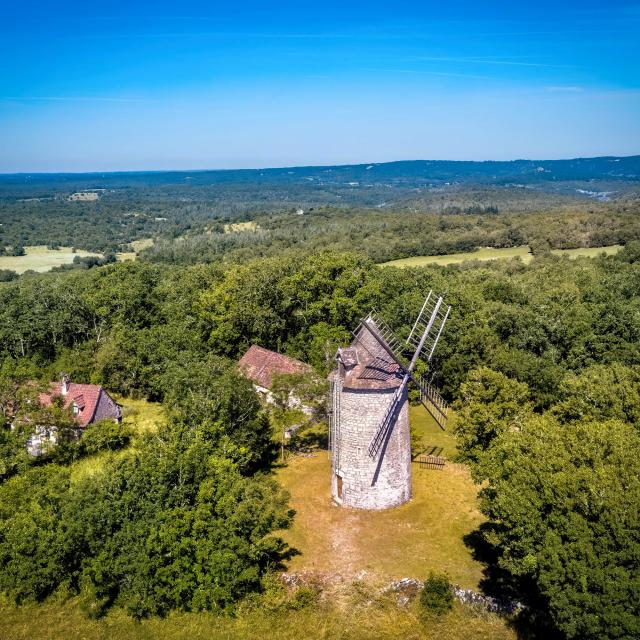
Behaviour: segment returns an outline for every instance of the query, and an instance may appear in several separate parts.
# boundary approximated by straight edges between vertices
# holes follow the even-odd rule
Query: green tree
[[[503,432],[521,430],[524,420],[531,414],[531,404],[529,400],[529,391],[527,385],[508,378],[503,374],[484,367],[469,371],[466,381],[461,385],[455,428],[460,454],[463,459],[476,463],[491,444],[493,440]]]
[[[186,429],[206,434],[207,441],[214,444],[221,454],[234,460],[244,472],[249,473],[268,468],[276,453],[268,418],[262,407],[250,381],[239,373],[235,364],[225,359],[210,355],[204,360],[194,361],[189,358],[180,359],[169,367],[164,378],[165,402],[172,413],[172,420]]]
[[[483,457],[483,474],[489,484],[481,490],[481,507],[491,524],[486,537],[498,552],[500,566],[516,577],[529,592],[536,606],[544,605],[553,623],[567,638],[584,640],[610,638],[630,640],[640,636],[640,513],[640,436],[632,427],[618,421],[577,423],[563,427],[547,416],[531,418],[518,431],[502,431]]]
[[[615,419],[630,423],[640,430],[640,366],[629,367],[618,363],[607,365],[594,365],[578,373],[568,373],[560,385],[560,400],[551,410],[562,423],[581,421],[599,421]]]

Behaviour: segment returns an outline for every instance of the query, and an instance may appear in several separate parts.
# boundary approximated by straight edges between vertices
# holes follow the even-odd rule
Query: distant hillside
[[[567,181],[640,181],[640,155],[625,157],[603,157],[556,160],[472,161],[419,160],[367,164],[231,170],[89,173],[13,174],[0,174],[0,188],[22,186],[75,189],[112,188],[146,185],[151,186],[186,184],[207,185],[238,183],[271,183],[288,184],[305,182],[344,185],[350,183],[413,185],[437,184],[447,182],[503,185],[513,183],[525,184]]]

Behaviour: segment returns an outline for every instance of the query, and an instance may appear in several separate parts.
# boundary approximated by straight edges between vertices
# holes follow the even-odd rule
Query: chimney
[[[70,383],[70,379],[68,375],[63,373],[61,376],[61,392],[62,396],[66,396],[68,392]]]

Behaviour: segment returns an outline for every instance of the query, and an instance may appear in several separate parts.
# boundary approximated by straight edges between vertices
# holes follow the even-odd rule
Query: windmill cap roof
[[[386,351],[377,340],[365,327],[361,326],[349,350],[343,350],[350,352],[348,356],[350,360],[355,352],[356,364],[345,372],[343,384],[343,388],[367,390],[381,390],[394,389],[401,385],[402,377],[402,368]]]

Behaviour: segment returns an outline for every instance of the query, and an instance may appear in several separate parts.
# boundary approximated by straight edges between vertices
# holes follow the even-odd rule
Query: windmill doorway
[[[335,479],[336,483],[336,496],[338,500],[342,500],[343,496],[343,477],[336,473]]]

